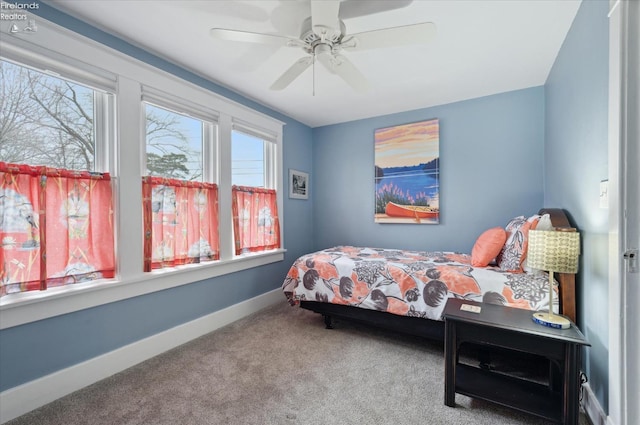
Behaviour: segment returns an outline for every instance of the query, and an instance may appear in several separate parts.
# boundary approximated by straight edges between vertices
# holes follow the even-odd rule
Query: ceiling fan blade
[[[384,0],[372,1],[350,0],[343,0],[340,5],[340,19],[346,19],[373,14],[401,8],[408,6],[414,1],[410,0]]]
[[[333,55],[328,53],[325,53],[317,55],[318,61],[322,63],[329,71],[339,76],[356,91],[362,93],[369,90],[369,84],[367,80],[361,72],[344,56],[339,54]]]
[[[437,28],[435,24],[431,22],[422,23],[395,27],[353,34],[346,39],[341,43],[341,47],[347,49],[352,49],[363,50],[377,48],[392,47],[416,44],[426,43],[432,40],[437,35]]]
[[[313,57],[303,57],[297,61],[287,70],[271,85],[270,90],[282,90],[288,86],[292,82],[310,66],[313,62]]]
[[[340,25],[338,16],[341,2],[338,0],[316,0],[311,2],[311,7],[312,29],[317,35],[323,39],[334,36],[332,35],[336,31],[340,32]]]
[[[210,31],[210,36],[214,38],[229,41],[235,41],[253,43],[268,44],[280,46],[293,46],[298,47],[300,44],[305,45],[299,40],[284,36],[269,34],[257,33],[245,31],[217,28],[212,28]]]

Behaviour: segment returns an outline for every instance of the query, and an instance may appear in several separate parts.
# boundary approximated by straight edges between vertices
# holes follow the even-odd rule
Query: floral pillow
[[[502,271],[517,272],[523,272],[522,265],[526,257],[528,235],[528,231],[536,226],[540,216],[535,215],[528,218],[524,216],[519,216],[511,219],[505,228],[508,236],[504,246],[499,254],[497,258],[498,265]]]

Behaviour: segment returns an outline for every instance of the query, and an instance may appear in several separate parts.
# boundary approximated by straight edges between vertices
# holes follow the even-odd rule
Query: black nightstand
[[[449,299],[443,313],[445,321],[445,405],[455,407],[455,393],[494,402],[536,415],[549,420],[569,425],[578,424],[579,410],[579,371],[581,347],[590,345],[574,323],[567,329],[554,329],[533,323],[531,311],[455,299]],[[557,377],[550,375],[548,385],[502,374],[460,363],[458,350],[463,342],[485,347],[497,347],[536,355],[547,358],[559,373]],[[480,307],[480,313],[461,310],[463,304]],[[554,385],[558,380],[560,385]]]

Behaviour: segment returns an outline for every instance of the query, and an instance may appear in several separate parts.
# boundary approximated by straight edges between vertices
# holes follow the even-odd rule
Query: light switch
[[[600,183],[599,208],[607,209],[609,204],[608,197],[608,180],[602,180]]]

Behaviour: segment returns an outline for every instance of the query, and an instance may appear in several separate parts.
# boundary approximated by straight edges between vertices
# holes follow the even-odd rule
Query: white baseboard
[[[151,358],[260,310],[284,300],[281,289],[276,289],[266,293],[215,312],[187,323],[175,327],[91,359],[18,386],[4,391],[0,393],[0,423],[4,423],[37,408]]]
[[[599,402],[593,392],[588,383],[584,383],[583,386],[583,393],[582,406],[586,414],[590,421],[594,425],[612,425]]]

